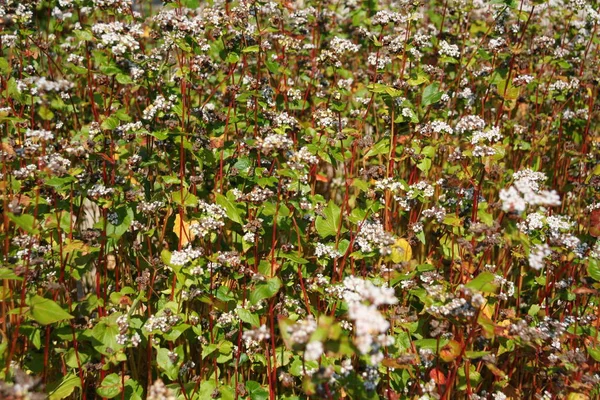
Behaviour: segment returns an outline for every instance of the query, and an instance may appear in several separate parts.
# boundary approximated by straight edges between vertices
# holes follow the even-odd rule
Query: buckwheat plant
[[[600,218],[599,0],[429,0],[288,0],[164,0],[4,0],[0,2],[0,281],[0,399],[131,399],[591,399],[600,397]]]

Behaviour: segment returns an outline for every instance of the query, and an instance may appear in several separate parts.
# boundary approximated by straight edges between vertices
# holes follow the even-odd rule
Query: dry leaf
[[[589,231],[590,235],[591,235],[595,237],[600,237],[600,209],[594,209],[591,214],[590,221],[590,226]]]
[[[445,385],[447,380],[444,374],[439,369],[435,368],[430,371],[429,375],[432,380],[434,380],[435,383],[439,385]]]
[[[190,229],[190,224],[186,221],[182,219],[180,214],[176,214],[174,224],[173,231],[179,239],[182,246],[186,246],[190,241],[194,240],[195,235]]]
[[[454,360],[461,354],[462,348],[461,344],[455,340],[450,340],[440,351],[440,358],[446,362],[450,362]]]
[[[108,254],[106,260],[106,265],[108,270],[113,270],[115,269],[117,264],[116,259],[116,257],[112,254]]]

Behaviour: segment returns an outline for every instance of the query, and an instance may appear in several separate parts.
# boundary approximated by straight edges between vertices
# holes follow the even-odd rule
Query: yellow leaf
[[[188,243],[194,239],[195,235],[190,229],[190,224],[186,221],[182,219],[180,214],[176,214],[174,223],[173,232],[176,234],[180,241],[182,246],[186,246]]]
[[[397,264],[403,262],[407,262],[411,260],[412,256],[412,250],[407,240],[403,239],[397,239],[391,247],[391,254],[385,258],[387,261],[391,261]]]
[[[567,400],[588,400],[591,398],[587,395],[582,393],[574,392],[568,393]]]

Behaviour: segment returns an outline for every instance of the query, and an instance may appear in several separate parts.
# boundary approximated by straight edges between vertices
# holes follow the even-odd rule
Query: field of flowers
[[[0,203],[3,211],[0,229],[0,399],[22,399],[352,399],[557,399],[580,400],[600,398],[600,73],[599,4],[598,0],[295,0],[275,2],[248,0],[183,0],[159,5],[143,0],[1,0],[0,5]]]

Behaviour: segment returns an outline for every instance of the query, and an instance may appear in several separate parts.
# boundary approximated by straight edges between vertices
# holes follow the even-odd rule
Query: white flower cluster
[[[506,40],[503,38],[493,38],[495,39],[490,39],[489,44],[489,49],[494,52],[497,52],[501,50],[506,44]]]
[[[165,386],[164,382],[160,379],[157,379],[150,388],[148,395],[147,400],[176,400],[176,396],[169,388]]]
[[[471,141],[472,144],[477,144],[483,141],[487,141],[493,143],[499,141],[503,138],[498,127],[493,127],[485,131],[480,130],[474,131]]]
[[[500,291],[497,296],[501,300],[506,300],[514,296],[515,288],[513,282],[504,278],[503,276],[499,275],[495,275],[493,283],[500,286]]]
[[[273,118],[273,122],[276,127],[284,126],[294,127],[298,126],[298,122],[297,119],[292,116],[291,116],[286,112],[284,111],[279,114]]]
[[[389,64],[391,64],[391,57],[373,52],[369,54],[367,61],[368,65],[375,66],[377,70],[383,70]]]
[[[280,151],[289,149],[293,147],[293,141],[286,136],[282,134],[273,133],[269,135],[263,139],[257,139],[258,145],[263,153],[268,154],[274,151]]]
[[[444,56],[444,55],[449,57],[458,58],[460,57],[460,53],[459,48],[457,45],[452,45],[447,42],[448,41],[443,40],[441,41],[440,42],[440,47],[438,51],[440,55]]]
[[[17,89],[19,92],[28,91],[33,95],[38,95],[50,92],[65,93],[74,87],[73,82],[63,79],[53,80],[49,80],[45,77],[31,76],[33,77],[28,77],[22,80],[17,81]]]
[[[47,141],[50,140],[54,139],[54,135],[52,132],[45,130],[35,130],[27,129],[26,133],[25,134],[27,138],[43,140]]]
[[[324,244],[320,242],[316,244],[315,251],[315,255],[319,258],[325,257],[326,258],[334,259],[338,258],[342,256],[342,254],[332,246]]]
[[[389,250],[388,246],[392,245],[395,241],[393,234],[385,231],[382,224],[378,221],[372,222],[366,221],[360,226],[356,241],[357,244],[363,252],[372,252],[374,246],[378,248],[382,254],[388,254],[390,250]]]
[[[141,121],[137,121],[137,122],[128,123],[121,126],[120,129],[124,132],[132,132],[139,131],[143,129],[143,125]]]
[[[169,311],[160,316],[151,316],[146,322],[143,327],[147,332],[152,332],[156,330],[166,333],[170,331],[174,325],[180,322],[180,318],[169,310]]]
[[[224,221],[227,215],[225,209],[221,206],[217,204],[210,204],[199,199],[198,206],[202,211],[204,215],[198,220],[190,223],[190,231],[196,235],[203,237],[209,234],[217,231],[225,225]]]
[[[574,90],[580,87],[580,82],[577,78],[573,78],[568,82],[562,80],[558,80],[554,82],[549,86],[549,90],[552,91],[563,91]]]
[[[407,193],[407,198],[413,198],[421,194],[426,198],[433,197],[435,190],[432,185],[425,181],[420,181],[409,186]]]
[[[354,342],[361,354],[370,354],[372,364],[378,364],[383,359],[383,355],[380,347],[392,345],[394,341],[392,336],[386,334],[390,326],[390,324],[378,310],[378,306],[396,304],[398,301],[392,288],[375,286],[372,282],[358,277],[349,276],[344,279],[343,286],[344,288],[343,297],[348,305],[348,315],[354,326]]]
[[[66,174],[71,164],[71,161],[67,159],[56,153],[52,153],[41,158],[41,164],[45,166],[51,173],[55,175],[62,176]]]
[[[305,145],[298,151],[294,151],[290,158],[289,165],[291,169],[296,170],[302,170],[305,164],[309,166],[319,164],[319,158],[311,153]]]
[[[27,178],[31,178],[35,176],[35,172],[39,169],[38,168],[36,164],[29,164],[17,170],[13,171],[13,176],[18,180],[23,180]]]
[[[525,74],[526,75],[520,75],[514,78],[513,81],[513,85],[519,87],[517,86],[521,86],[526,85],[530,83],[535,79],[533,76]]]
[[[130,337],[127,335],[129,328],[129,319],[127,313],[118,317],[116,322],[119,329],[119,334],[116,335],[116,341],[121,345],[125,345],[130,341],[133,347],[137,347],[141,343],[141,339],[140,335],[136,332]]]
[[[202,39],[201,35],[205,24],[202,16],[196,15],[192,17],[188,16],[185,9],[173,9],[164,7],[151,19],[154,20],[163,31],[172,31],[177,38],[181,38],[187,35],[194,36],[195,38]]]
[[[321,355],[323,354],[324,348],[322,342],[315,340],[316,341],[312,341],[307,344],[305,349],[304,358],[307,361],[314,361],[318,360]]]
[[[563,111],[563,119],[567,120],[571,120],[575,118],[580,119],[587,120],[589,117],[589,112],[587,108],[584,108],[578,109],[574,111],[568,108]]]
[[[419,133],[423,135],[431,135],[432,133],[441,134],[445,133],[449,134],[453,134],[454,132],[450,125],[443,121],[435,120],[437,121],[432,121],[419,127]]]
[[[317,324],[313,317],[309,315],[309,317],[303,320],[298,321],[287,329],[288,334],[290,334],[290,341],[296,344],[305,344],[309,341],[311,336],[317,328]]]
[[[332,128],[338,125],[338,120],[335,114],[332,110],[328,109],[318,109],[314,114],[314,118],[318,127],[325,128],[331,127]]]
[[[166,112],[170,110],[173,106],[173,102],[177,96],[170,96],[169,100],[165,99],[163,95],[158,95],[152,104],[146,107],[143,112],[143,120],[152,120],[156,115],[160,111]]]
[[[442,222],[446,215],[446,211],[443,207],[439,206],[434,206],[433,208],[427,209],[422,212],[422,216],[425,218],[435,218],[438,222]]]
[[[158,210],[164,207],[164,202],[160,201],[155,201],[151,202],[141,201],[137,206],[137,211],[143,214],[148,215],[152,215],[158,212]]]
[[[317,328],[317,324],[313,317],[310,316],[304,320],[300,320],[293,325],[287,328],[287,333],[290,334],[290,341],[295,344],[305,345],[305,349],[304,356],[305,360],[310,361],[317,360],[322,354],[324,350],[323,345],[319,340],[310,340],[312,335]]]
[[[134,52],[140,49],[136,37],[142,37],[143,31],[141,24],[137,24],[127,25],[117,21],[110,23],[97,23],[92,26],[92,31],[95,35],[99,36],[100,42],[97,47],[102,48],[106,47],[111,49],[112,53],[117,56],[121,56],[128,52]]]
[[[530,251],[528,259],[530,267],[536,270],[540,270],[544,267],[545,263],[544,259],[553,253],[548,245],[544,243],[540,245],[534,245]]]
[[[530,234],[534,232],[539,232],[541,240],[545,240],[548,234],[551,241],[559,245],[565,246],[567,248],[574,251],[577,256],[583,256],[581,247],[581,240],[568,231],[575,225],[567,216],[557,215],[546,216],[543,211],[539,211],[527,215],[526,219],[517,225],[521,232],[526,234]]]
[[[242,337],[245,342],[254,341],[261,342],[270,339],[270,334],[265,324],[263,324],[258,328],[244,331]]]
[[[195,249],[189,246],[181,251],[173,251],[171,255],[170,264],[178,266],[183,266],[187,264],[192,262],[202,256],[203,256],[204,252],[202,249]]]
[[[476,157],[490,156],[496,154],[496,150],[492,147],[486,144],[482,144],[482,142],[490,144],[502,140],[503,136],[502,136],[498,127],[493,127],[489,129],[484,131],[478,130],[474,132],[471,140],[471,144],[475,145],[472,155]]]
[[[372,25],[386,25],[392,23],[403,24],[407,21],[408,17],[401,14],[397,12],[393,12],[385,10],[381,10],[376,13],[371,19]]]
[[[549,191],[540,189],[540,184],[547,179],[544,173],[540,172],[535,172],[529,169],[525,169],[514,173],[513,176],[514,182],[510,188],[501,190],[499,195],[502,202],[502,207],[503,211],[514,211],[518,213],[524,212],[528,205],[556,206],[560,204],[560,198],[555,190]]]
[[[357,53],[360,49],[360,45],[354,44],[350,40],[337,37],[334,37],[330,43],[330,47],[333,52],[337,55],[342,55],[346,53]]]
[[[256,185],[250,192],[245,194],[240,190],[236,188],[232,190],[232,191],[236,198],[236,201],[242,201],[254,203],[259,204],[265,201],[274,195],[273,191],[267,188],[262,188]]]
[[[114,193],[114,188],[108,188],[106,187],[102,184],[95,184],[92,188],[88,190],[88,196],[96,199],[102,197],[107,196]]]
[[[384,178],[375,182],[375,188],[378,190],[390,190],[390,191],[395,193],[406,189],[403,183],[401,182],[394,181],[394,179],[392,178]]]

